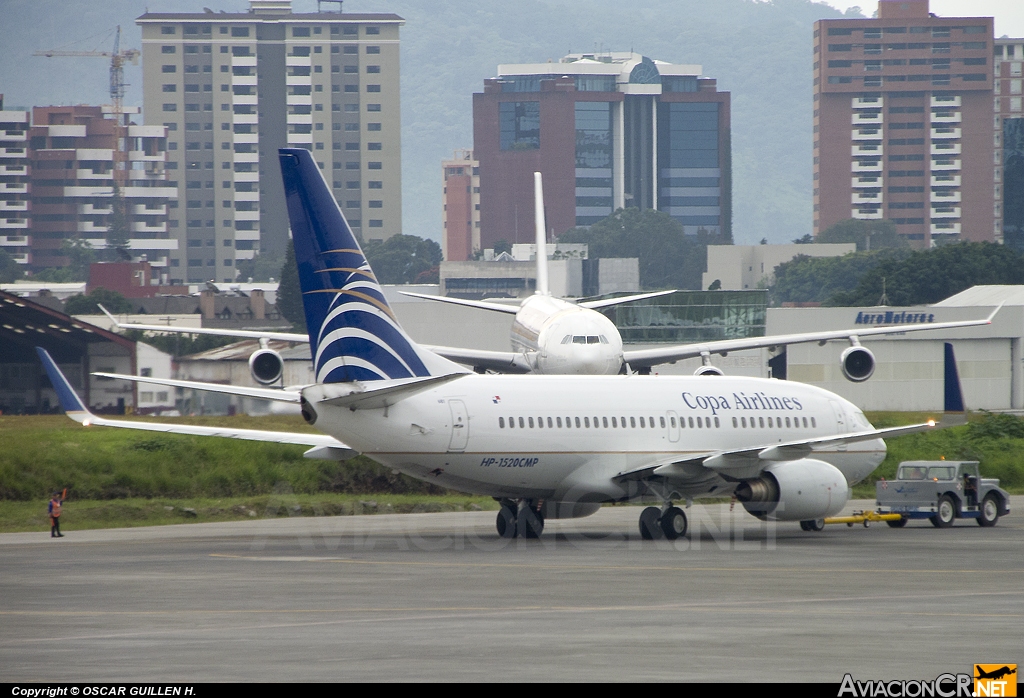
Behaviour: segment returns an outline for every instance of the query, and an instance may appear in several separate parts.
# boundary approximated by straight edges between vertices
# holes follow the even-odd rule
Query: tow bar
[[[825,524],[846,524],[849,528],[858,523],[862,524],[866,529],[871,521],[896,521],[901,519],[903,515],[896,513],[890,513],[886,514],[875,511],[854,511],[851,515],[847,516],[831,517],[824,520]]]

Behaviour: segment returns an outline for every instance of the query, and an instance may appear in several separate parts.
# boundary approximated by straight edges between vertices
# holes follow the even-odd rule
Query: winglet
[[[996,315],[1001,309],[1005,303],[1005,301],[1000,302],[988,317],[987,320],[990,325]]]
[[[114,326],[119,328],[122,326],[117,319],[101,304],[97,303],[97,306],[103,313],[114,325]]]
[[[964,413],[965,409],[962,391],[952,344],[948,342],[944,346],[945,361],[944,372],[944,409],[946,413]]]
[[[52,385],[56,392],[62,408],[70,418],[83,424],[88,425],[93,416],[81,400],[47,351],[40,347],[36,347],[36,351],[46,371]]]

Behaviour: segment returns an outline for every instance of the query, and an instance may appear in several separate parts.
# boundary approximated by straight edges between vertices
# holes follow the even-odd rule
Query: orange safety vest
[[[61,515],[61,501],[55,499],[50,501],[51,509],[50,517],[56,518]]]

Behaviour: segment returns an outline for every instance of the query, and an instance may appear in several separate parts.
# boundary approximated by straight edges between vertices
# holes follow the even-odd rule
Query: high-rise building
[[[663,210],[680,222],[689,235],[704,230],[731,237],[730,93],[717,91],[716,79],[702,77],[700,65],[674,65],[629,52],[566,55],[559,62],[499,66],[497,77],[485,80],[484,91],[474,95],[474,152],[481,165],[481,245],[486,248],[501,240],[521,243],[534,241],[533,171],[543,172],[548,233],[558,235],[573,227],[590,225],[622,207]]]
[[[19,264],[28,265],[31,260],[29,247],[30,239],[28,235],[30,218],[28,151],[27,147],[30,118],[27,110],[4,110],[3,95],[0,93],[0,248],[7,252]]]
[[[178,242],[168,235],[168,209],[178,192],[165,181],[166,127],[130,123],[140,113],[138,107],[124,107],[120,116],[124,121],[120,133],[111,106],[34,107],[28,132],[29,166],[28,190],[31,198],[31,217],[29,227],[29,263],[34,270],[66,266],[70,262],[61,247],[65,240],[77,239],[86,242],[95,250],[104,250],[111,240],[111,227],[115,206],[115,170],[118,164],[124,164],[124,175],[119,182],[119,197],[124,205],[122,239],[117,241],[135,261],[146,259],[162,278],[167,272],[169,255],[177,250]]]
[[[473,151],[464,149],[455,152],[453,158],[442,162],[443,180],[443,257],[445,261],[465,261],[473,258],[474,253],[481,249],[480,242],[480,185],[479,164],[473,156]]]
[[[918,248],[949,240],[995,241],[993,217],[992,60],[993,24],[992,17],[938,17],[929,13],[928,0],[880,0],[877,19],[820,20],[814,24],[814,192],[814,234],[849,218],[868,220],[887,219],[896,224],[896,231]]]
[[[283,256],[288,240],[288,222],[277,152],[280,147],[304,147],[313,153],[353,229],[365,240],[386,238],[401,232],[399,29],[405,20],[394,14],[361,14],[334,12],[292,13],[290,0],[251,0],[248,13],[147,13],[137,20],[143,35],[144,112],[147,122],[168,127],[168,165],[179,192],[179,206],[171,212],[170,225],[182,245],[171,261],[178,281],[234,281],[237,262],[262,253]]]
[[[994,88],[995,126],[994,143],[996,148],[994,185],[995,205],[995,237],[1020,250],[1024,250],[1024,109],[1022,105],[1022,67],[1024,63],[1024,38],[1004,38],[995,40],[994,55]]]

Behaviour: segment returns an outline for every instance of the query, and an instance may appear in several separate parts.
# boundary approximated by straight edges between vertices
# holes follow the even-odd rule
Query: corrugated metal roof
[[[978,285],[965,290],[933,305],[936,307],[975,307],[996,306],[1002,303],[1008,306],[1024,306],[1024,285]]]

